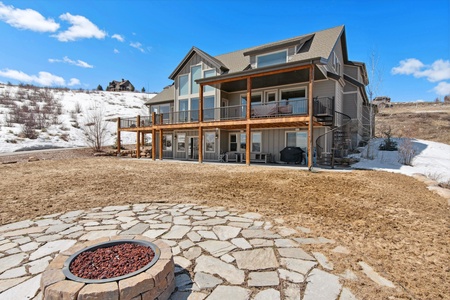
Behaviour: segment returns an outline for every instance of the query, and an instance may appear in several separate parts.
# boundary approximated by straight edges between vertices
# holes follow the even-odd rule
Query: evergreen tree
[[[145,89],[146,88],[142,87],[141,92],[144,93],[145,93]]]
[[[103,87],[99,84],[97,88],[98,91],[103,91]]]

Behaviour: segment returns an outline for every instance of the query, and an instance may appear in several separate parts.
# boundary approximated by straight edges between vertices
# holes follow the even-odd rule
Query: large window
[[[286,132],[286,146],[289,147],[299,147],[306,151],[307,147],[307,132],[303,131],[296,131],[294,132]]]
[[[251,152],[261,152],[261,143],[262,137],[261,132],[253,132],[252,135],[251,148]]]
[[[170,134],[166,134],[168,135],[163,135],[163,142],[162,147],[163,145],[163,150],[170,151],[172,151],[172,135]]]
[[[277,52],[263,55],[257,56],[257,66],[258,68],[268,66],[285,63],[287,62],[287,51],[280,51],[282,52]]]
[[[177,139],[177,152],[185,152],[185,150],[186,142],[185,144],[186,137],[185,133],[179,133]]]
[[[212,120],[214,120],[214,105],[215,100],[214,96],[207,96],[209,97],[204,97],[204,101],[203,105],[204,109],[204,115],[203,117],[205,121]]]
[[[193,98],[191,99],[190,116],[190,121],[197,121],[199,120],[199,116],[198,112],[199,108],[199,98]]]
[[[183,76],[179,76],[179,95],[188,95],[189,93],[188,78],[190,77],[187,75],[181,75]]]
[[[229,139],[230,137],[229,146],[229,151],[234,152],[232,151],[237,151],[237,134],[233,134],[235,133],[231,134],[230,133]]]
[[[213,132],[206,132],[205,135],[205,152],[215,152],[215,133]]]
[[[204,72],[204,76],[203,77],[205,78],[212,77],[216,75],[216,71],[213,69],[209,70],[205,70]],[[214,91],[214,88],[211,86],[204,86],[204,92],[207,93],[205,92],[210,92]]]
[[[193,66],[191,69],[191,94],[195,94],[199,92],[199,85],[194,81],[196,80],[200,78],[201,78],[201,65],[197,65],[199,66]]]
[[[188,120],[188,101],[187,99],[183,99],[179,101],[179,121],[182,122],[187,122]]]
[[[281,92],[281,96],[280,103],[281,106],[286,106],[283,108],[287,113],[300,114],[307,114],[307,109],[306,88],[301,89],[293,90],[286,90]]]

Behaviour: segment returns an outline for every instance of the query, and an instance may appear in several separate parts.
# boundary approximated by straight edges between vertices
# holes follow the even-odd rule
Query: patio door
[[[188,159],[190,159],[194,160],[198,159],[198,137],[189,137],[188,140]]]

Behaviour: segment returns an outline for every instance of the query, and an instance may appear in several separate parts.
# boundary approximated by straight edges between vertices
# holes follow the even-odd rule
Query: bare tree
[[[379,63],[379,57],[376,51],[372,50],[369,56],[368,69],[369,83],[366,88],[367,93],[369,97],[369,121],[368,119],[369,127],[369,140],[367,146],[367,158],[373,158],[372,151],[372,147],[371,142],[374,136],[375,127],[374,120],[373,100],[376,95],[378,95],[382,82],[382,70]]]
[[[94,103],[87,109],[86,114],[85,123],[83,127],[83,131],[85,136],[86,142],[94,151],[102,151],[106,137],[107,131],[107,123],[104,119],[104,111],[102,107],[96,103]]]

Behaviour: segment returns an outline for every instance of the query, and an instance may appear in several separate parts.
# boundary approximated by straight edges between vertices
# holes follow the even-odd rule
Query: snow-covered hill
[[[82,128],[86,122],[90,110],[94,107],[101,108],[104,120],[109,120],[118,117],[134,117],[138,115],[148,115],[148,108],[143,104],[157,94],[124,92],[84,91],[57,89],[50,89],[31,87],[12,86],[0,84],[0,152],[13,152],[19,150],[59,147],[81,147],[86,146],[85,138]],[[23,131],[24,125],[13,122],[11,118],[14,109],[25,107],[25,111],[38,106],[42,109],[46,104],[44,98],[51,98],[55,104],[60,104],[58,118],[44,129],[36,130],[37,138],[31,139],[24,137]],[[107,122],[108,130],[104,145],[111,145],[116,142],[116,122]],[[124,144],[135,143],[135,134],[124,134],[121,138]]]

